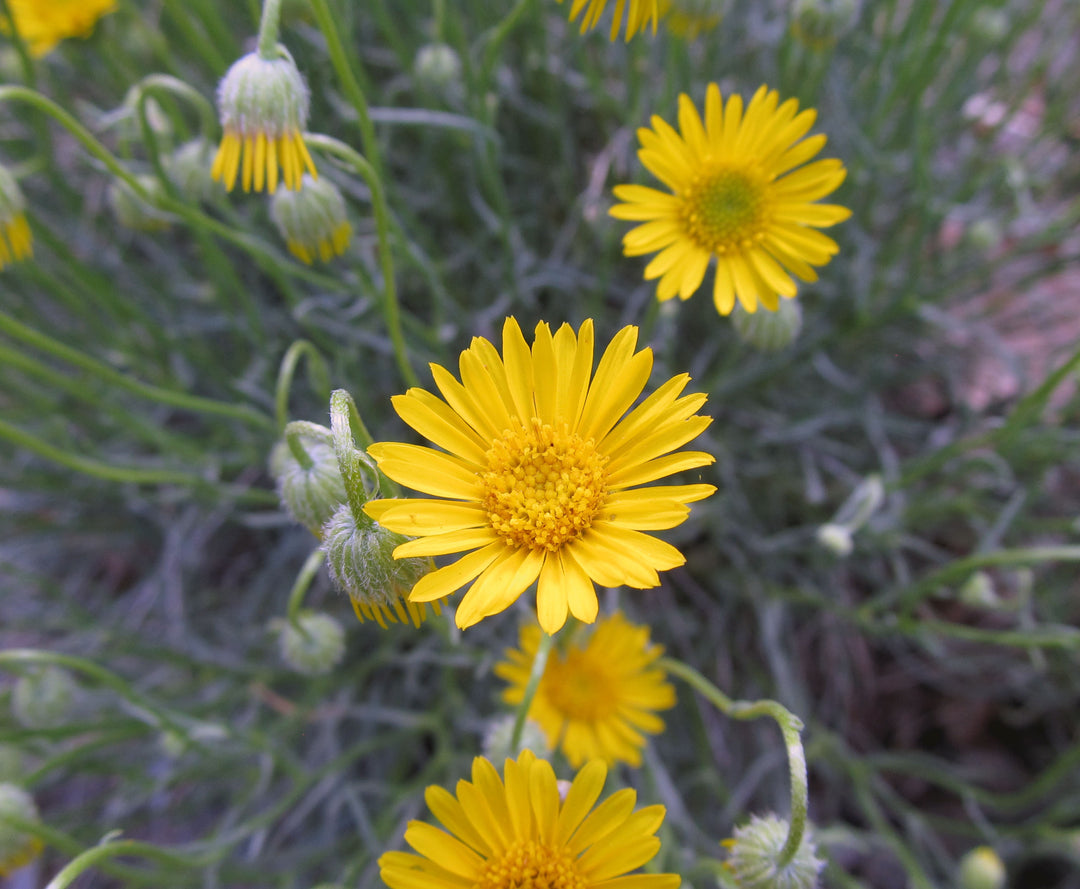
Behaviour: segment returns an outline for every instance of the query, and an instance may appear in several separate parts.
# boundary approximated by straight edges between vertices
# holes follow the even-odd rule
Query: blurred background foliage
[[[377,143],[370,145],[311,5],[289,0],[281,34],[312,89],[311,129],[353,144],[380,171],[392,218],[394,267],[410,364],[427,387],[427,361],[451,365],[474,334],[494,338],[508,313],[524,326],[596,318],[599,341],[634,323],[658,357],[654,380],[689,370],[715,421],[700,446],[716,455],[717,493],[669,536],[689,557],[657,590],[601,596],[652,627],[653,639],[739,697],[773,696],[806,720],[812,816],[828,862],[826,886],[955,886],[957,858],[976,844],[996,847],[1016,888],[1080,888],[1080,683],[1078,303],[1080,8],[1071,1],[867,0],[854,26],[830,43],[793,35],[789,2],[733,2],[721,26],[688,43],[668,31],[609,44],[605,29],[583,37],[551,0],[330,3],[335,28],[370,107]],[[310,268],[292,260],[270,223],[266,199],[202,183],[167,178],[163,190],[191,211],[155,233],[121,228],[108,205],[113,174],[66,129],[30,103],[0,92],[0,159],[18,174],[35,236],[35,260],[4,268],[0,282],[0,611],[0,705],[36,660],[66,659],[77,686],[58,717],[36,727],[0,720],[0,742],[17,746],[43,816],[47,855],[12,883],[32,887],[114,828],[179,856],[110,863],[79,885],[379,886],[375,860],[423,810],[422,787],[462,777],[500,703],[492,666],[518,630],[510,613],[459,634],[441,620],[417,630],[352,624],[347,601],[319,575],[307,600],[348,622],[346,661],[329,676],[301,677],[282,664],[271,629],[314,542],[279,510],[265,461],[277,437],[274,387],[283,353],[297,338],[311,341],[328,364],[330,386],[349,389],[377,440],[406,436],[388,398],[406,389],[384,324],[382,276],[368,184],[321,154],[317,163],[345,192],[356,237],[344,258]],[[606,216],[614,183],[643,181],[634,132],[655,113],[673,122],[680,91],[701,102],[708,81],[748,97],[762,82],[819,110],[817,128],[850,172],[836,199],[854,214],[833,232],[843,248],[815,284],[800,289],[805,328],[791,348],[767,355],[744,345],[703,293],[683,304],[657,304],[640,260],[621,258],[622,225]],[[199,135],[216,144],[216,125],[197,104],[144,78],[170,74],[210,101],[227,65],[254,45],[257,1],[127,0],[93,32],[35,61],[0,43],[3,84],[30,86],[68,111],[134,175],[162,176],[172,151]],[[787,774],[775,727],[726,721],[684,687],[642,770],[617,775],[669,809],[659,866],[699,888],[716,880],[698,861],[751,812],[787,809]],[[882,492],[851,532],[849,555],[822,545],[817,530],[876,487]],[[288,417],[326,423],[328,392],[298,372]],[[446,43],[461,67],[427,49]]]

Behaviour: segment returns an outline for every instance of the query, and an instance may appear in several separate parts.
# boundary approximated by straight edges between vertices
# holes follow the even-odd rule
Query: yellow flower
[[[716,28],[720,24],[730,5],[730,0],[660,0],[660,14],[668,31],[688,41],[696,40],[700,35]]]
[[[41,56],[51,51],[61,40],[74,37],[88,37],[97,21],[103,16],[116,10],[116,0],[7,0],[7,8],[14,21],[15,29],[34,56]],[[7,33],[8,27],[5,21],[3,29]]]
[[[629,6],[625,37],[627,42],[649,24],[655,32],[659,16],[659,0],[616,0],[609,39],[615,41],[625,12]],[[583,34],[596,26],[607,5],[607,0],[572,0],[569,18],[572,22],[583,12],[580,29]]]
[[[562,798],[551,764],[526,751],[515,760],[505,760],[505,784],[487,758],[474,758],[471,781],[458,781],[456,797],[440,786],[429,786],[424,796],[429,808],[446,829],[411,820],[404,839],[418,854],[390,851],[379,858],[382,881],[391,889],[525,889],[677,889],[682,879],[676,874],[628,874],[654,858],[662,845],[655,835],[665,816],[664,806],[654,805],[633,811],[637,792],[629,788],[617,791],[594,809],[606,781],[607,767],[600,761],[591,762],[580,771]]]
[[[547,324],[538,323],[531,351],[513,317],[504,323],[502,356],[488,340],[477,337],[460,358],[461,383],[442,367],[432,364],[435,382],[446,401],[418,387],[392,399],[400,418],[446,452],[406,444],[378,443],[368,451],[392,480],[440,499],[389,499],[368,502],[364,511],[392,531],[418,538],[396,548],[394,558],[473,552],[417,581],[409,597],[414,603],[439,600],[475,580],[457,608],[456,622],[462,629],[507,608],[536,580],[538,620],[546,633],[556,633],[569,613],[587,623],[595,620],[598,606],[594,585],[648,588],[659,585],[658,571],[677,567],[686,561],[676,548],[641,531],[674,528],[686,519],[690,504],[716,491],[710,484],[636,488],[678,472],[709,465],[715,458],[703,452],[670,453],[697,437],[712,419],[694,415],[707,399],[705,395],[678,396],[691,378],[686,373],[673,378],[624,417],[645,386],[652,367],[652,350],[635,351],[638,329],[627,326],[614,337],[592,376],[594,339],[591,319],[576,332],[565,323],[553,337]]]
[[[675,692],[663,670],[652,665],[663,654],[662,646],[649,644],[650,629],[630,623],[619,612],[599,621],[584,643],[574,639],[563,651],[552,650],[527,715],[539,724],[552,748],[559,744],[569,763],[576,768],[591,759],[601,759],[610,764],[621,761],[639,767],[645,739],[642,733],[656,734],[664,730],[664,723],[655,713],[675,705]],[[539,626],[531,625],[520,628],[519,649],[506,649],[507,660],[496,665],[495,673],[512,684],[503,693],[503,701],[514,706],[522,702],[541,635]]]
[[[25,200],[14,176],[0,164],[0,270],[6,265],[32,256],[32,233],[25,215]]]
[[[679,132],[655,115],[650,128],[640,128],[640,161],[674,193],[637,185],[617,185],[613,194],[623,202],[609,210],[613,217],[646,223],[628,231],[623,240],[625,255],[636,256],[660,251],[644,270],[646,280],[659,278],[658,299],[688,298],[700,288],[711,259],[716,260],[713,300],[720,314],[730,314],[737,298],[747,311],[755,311],[759,301],[770,311],[777,311],[780,296],[795,297],[797,288],[789,272],[807,282],[818,280],[813,266],[825,265],[839,249],[835,242],[815,229],[845,221],[851,211],[838,205],[813,203],[839,187],[847,173],[840,160],[828,159],[806,163],[826,144],[824,134],[803,138],[816,120],[815,110],[798,111],[798,101],[792,98],[779,105],[778,93],[761,86],[745,109],[740,95],[731,96],[724,104],[717,84],[708,85],[704,124],[689,96],[679,98]]]
[[[272,195],[277,189],[279,171],[287,189],[300,189],[304,170],[317,179],[317,171],[303,139],[309,108],[309,95],[303,78],[290,56],[280,49],[276,58],[263,58],[256,51],[243,56],[229,68],[218,87],[218,106],[224,134],[212,166],[211,175],[215,181],[223,181],[227,191],[231,191],[240,174],[244,191],[262,191],[264,186]]]

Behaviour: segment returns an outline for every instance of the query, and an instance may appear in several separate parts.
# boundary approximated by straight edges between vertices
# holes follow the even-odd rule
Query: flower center
[[[617,710],[618,700],[614,684],[601,660],[585,651],[572,649],[564,656],[552,657],[549,661],[541,683],[541,691],[557,711],[569,719],[587,722],[599,721],[613,714]]]
[[[606,457],[598,453],[592,439],[583,439],[563,423],[556,427],[533,418],[529,425],[507,430],[487,451],[488,470],[480,476],[484,491],[481,501],[493,529],[511,546],[554,552],[569,540],[580,538],[590,526],[606,497],[605,472]]]
[[[578,869],[576,859],[562,847],[551,847],[533,840],[519,840],[508,847],[501,857],[487,861],[473,889],[584,889],[588,884]]]
[[[682,220],[690,237],[702,248],[713,253],[722,254],[748,248],[761,239],[767,222],[765,181],[755,169],[728,169],[720,168],[698,176],[683,197]]]

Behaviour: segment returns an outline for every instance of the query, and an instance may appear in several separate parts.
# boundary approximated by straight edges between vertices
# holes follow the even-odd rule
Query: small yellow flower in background
[[[352,230],[347,218],[344,198],[338,188],[325,177],[316,180],[304,173],[302,187],[296,191],[278,191],[271,200],[271,217],[291,253],[309,266],[317,258],[324,262],[342,254],[347,248]]]
[[[650,628],[632,624],[618,613],[598,621],[586,640],[573,639],[563,650],[552,650],[527,716],[539,723],[551,747],[560,746],[570,764],[576,768],[592,758],[610,763],[623,762],[639,767],[646,739],[642,733],[657,734],[664,730],[664,722],[655,713],[675,705],[675,691],[663,670],[652,665],[663,654],[662,646],[649,644]],[[495,673],[512,684],[503,693],[503,701],[514,706],[522,702],[541,635],[540,627],[528,625],[521,627],[518,648],[505,650],[507,659],[495,666]]]
[[[674,452],[703,432],[712,419],[695,415],[706,395],[679,396],[690,379],[686,373],[672,378],[627,415],[650,377],[652,350],[635,351],[638,328],[626,327],[613,338],[593,375],[594,337],[591,319],[576,332],[565,323],[554,336],[545,322],[537,325],[531,350],[513,317],[504,323],[502,356],[487,339],[477,337],[459,359],[460,382],[443,367],[432,365],[435,382],[446,401],[418,387],[392,400],[399,417],[444,451],[407,444],[380,443],[368,448],[382,472],[398,483],[436,497],[369,501],[364,511],[390,530],[416,538],[396,548],[394,558],[470,553],[418,580],[409,597],[415,603],[439,600],[472,582],[457,609],[456,622],[463,629],[506,609],[538,578],[537,609],[540,624],[549,635],[561,629],[569,613],[588,624],[596,619],[598,604],[594,586],[649,588],[659,585],[658,571],[680,566],[686,560],[675,547],[641,531],[668,529],[681,524],[689,513],[688,504],[713,494],[715,486],[704,484],[638,487],[676,473],[709,465],[715,458],[704,452]]]
[[[778,93],[762,85],[744,110],[742,98],[736,94],[724,102],[717,84],[708,85],[704,124],[690,97],[679,95],[679,133],[657,115],[638,134],[642,147],[638,155],[643,165],[672,190],[672,194],[641,185],[619,185],[613,192],[623,203],[611,207],[610,214],[616,218],[644,222],[623,236],[624,253],[630,257],[660,251],[644,270],[646,280],[660,279],[656,295],[662,301],[677,296],[686,300],[700,288],[710,261],[715,259],[714,302],[719,313],[729,315],[737,299],[747,311],[754,312],[759,303],[776,312],[780,297],[795,297],[797,288],[791,274],[809,283],[818,279],[813,266],[825,265],[839,250],[837,243],[817,230],[848,219],[851,211],[838,205],[813,203],[836,189],[847,175],[843,164],[834,158],[807,162],[823,148],[827,138],[820,134],[803,139],[817,117],[812,108],[799,112],[797,99],[780,102]]]
[[[18,33],[32,54],[39,57],[49,52],[62,40],[74,37],[84,38],[89,36],[98,20],[116,9],[116,0],[7,0],[7,7]],[[8,25],[5,20],[2,30],[7,33]]]
[[[660,14],[668,31],[688,41],[694,40],[703,34],[716,28],[721,22],[729,9],[731,0],[660,0]]]
[[[309,98],[306,85],[292,58],[279,49],[282,54],[272,59],[263,58],[255,52],[245,55],[232,65],[221,81],[218,92],[219,111],[224,134],[211,169],[212,179],[222,182],[230,192],[240,174],[244,191],[276,191],[280,172],[287,189],[298,190],[305,170],[317,179],[317,171],[303,139],[307,123]]]
[[[0,165],[0,269],[3,269],[5,265],[31,257],[33,252],[32,233],[25,215],[25,199],[15,178],[4,166]]]
[[[677,889],[682,879],[676,874],[629,874],[655,857],[662,845],[655,835],[666,813],[660,804],[633,811],[637,792],[629,788],[617,791],[595,809],[607,776],[606,765],[593,760],[579,772],[563,798],[551,765],[527,750],[515,760],[505,760],[505,783],[489,760],[478,756],[473,762],[472,781],[458,781],[455,796],[440,786],[429,786],[424,796],[429,808],[446,830],[418,821],[409,822],[404,839],[418,854],[393,851],[380,856],[381,879],[391,889],[570,889]]]
[[[660,0],[616,0],[609,40],[615,41],[622,23],[624,12],[627,12],[627,17],[625,39],[628,41],[649,24],[655,32],[660,13],[659,8]],[[573,23],[581,14],[580,32],[584,34],[596,26],[607,5],[608,0],[572,0],[569,18]]]
[[[35,835],[27,832],[7,822],[5,816],[14,816],[28,822],[39,822],[40,818],[33,798],[21,788],[9,783],[0,783],[0,877],[6,877],[20,868],[28,864],[39,856],[43,848],[41,840]]]

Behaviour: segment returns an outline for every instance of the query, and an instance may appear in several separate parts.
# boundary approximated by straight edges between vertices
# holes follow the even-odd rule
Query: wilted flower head
[[[0,269],[12,262],[32,257],[32,234],[25,215],[26,202],[22,192],[15,178],[6,167],[0,164]]]
[[[271,200],[271,217],[291,253],[306,264],[311,264],[316,257],[325,262],[343,253],[347,247],[352,230],[347,218],[345,202],[340,190],[326,177],[316,180],[304,173],[302,187],[296,191],[278,191]]]
[[[223,181],[226,189],[231,191],[242,168],[243,191],[276,191],[280,170],[286,189],[299,190],[305,168],[316,179],[317,172],[302,136],[307,124],[309,97],[306,85],[292,58],[281,48],[278,58],[267,59],[254,52],[242,57],[230,67],[218,87],[219,114],[224,134],[210,173],[215,181]]]
[[[7,9],[13,20],[16,30],[33,55],[41,56],[49,52],[62,40],[74,37],[86,37],[90,35],[97,21],[103,16],[114,11],[117,5],[116,0],[7,0]],[[2,30],[8,30],[5,22]]]
[[[25,791],[11,783],[0,783],[0,876],[6,877],[16,870],[31,862],[40,854],[43,847],[40,838],[7,822],[5,816],[10,815],[29,822],[36,822],[40,820],[37,808],[32,797]]]

